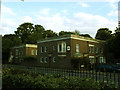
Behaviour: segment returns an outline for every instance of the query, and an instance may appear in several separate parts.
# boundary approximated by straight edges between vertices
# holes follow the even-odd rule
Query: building
[[[12,59],[13,60],[18,62],[21,62],[23,59],[23,57],[28,56],[37,57],[37,45],[31,44],[26,44],[24,45],[16,46],[11,48],[10,56],[9,61],[10,63]]]
[[[38,53],[37,57],[38,61],[38,65],[41,67],[45,67],[58,68],[72,68],[71,61],[72,58],[75,57],[85,57],[89,59],[91,64],[93,64],[97,62],[101,63],[105,63],[105,58],[103,54],[103,47],[105,42],[100,40],[96,40],[91,38],[84,37],[70,34],[66,35],[57,37],[50,38],[48,39],[44,39],[37,42],[38,44]]]

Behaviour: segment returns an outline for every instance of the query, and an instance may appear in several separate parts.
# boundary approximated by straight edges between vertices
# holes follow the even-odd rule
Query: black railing
[[[37,72],[45,74],[58,74],[64,77],[69,77],[69,78],[73,77],[88,78],[92,79],[98,82],[102,81],[103,82],[109,83],[110,84],[114,84],[115,86],[120,88],[120,72],[103,72],[92,70],[81,70],[67,69],[68,68],[64,69],[66,68],[61,69],[57,68],[47,68],[33,67],[24,66],[14,65],[5,65],[2,67],[10,67],[19,69],[23,69],[25,70]]]

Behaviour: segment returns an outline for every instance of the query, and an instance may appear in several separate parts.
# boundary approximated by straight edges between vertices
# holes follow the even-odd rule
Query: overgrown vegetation
[[[76,89],[80,89],[87,90],[85,89],[96,90],[107,90],[109,89],[116,90],[115,86],[114,88],[114,85],[109,84],[101,82],[99,83],[94,81],[90,79],[82,79],[78,77],[63,77],[60,75],[59,74],[47,75],[34,72],[35,73],[22,70],[16,69],[10,69],[6,68],[8,69],[3,69],[3,84],[2,82],[3,86],[3,89],[8,88],[6,89],[13,88],[34,88],[32,89],[36,88],[43,89],[41,88],[54,89],[62,89],[60,88],[73,90]]]

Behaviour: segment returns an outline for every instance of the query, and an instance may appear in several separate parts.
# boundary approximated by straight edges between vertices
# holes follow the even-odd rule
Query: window
[[[45,47],[45,52],[47,52],[47,47]]]
[[[45,63],[47,63],[47,57],[45,57]]]
[[[43,53],[43,47],[41,47],[41,53]]]
[[[91,64],[95,63],[95,62],[94,58],[89,58]]]
[[[59,52],[62,52],[62,44],[59,44]]]
[[[54,56],[53,58],[53,62],[55,63],[56,62],[56,58]]]
[[[94,48],[95,47],[91,46],[89,48],[89,53],[94,53]]]
[[[63,43],[63,52],[66,52],[66,43]]]
[[[100,53],[103,53],[103,48],[100,48]]]
[[[18,53],[18,49],[16,49],[16,55],[18,55],[19,51]]]
[[[34,50],[33,51],[32,49],[31,54],[34,55]]]
[[[98,48],[94,49],[97,51],[94,52],[98,53]]]
[[[100,63],[101,63],[105,62],[103,61],[103,57],[100,57]]]
[[[58,52],[66,52],[66,43],[64,42],[60,43],[58,45]]]
[[[36,56],[37,54],[37,49],[36,51]]]
[[[76,52],[79,53],[79,44],[76,44]]]
[[[43,63],[44,62],[43,57],[41,57],[41,61],[39,62]]]

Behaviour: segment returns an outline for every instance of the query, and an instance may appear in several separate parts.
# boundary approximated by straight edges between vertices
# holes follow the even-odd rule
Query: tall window
[[[79,50],[79,44],[76,44],[76,51],[78,54]]]
[[[58,52],[66,52],[66,43],[64,42],[60,43],[58,45]]]
[[[41,57],[41,61],[39,62],[43,63],[44,61],[43,57]]]
[[[45,52],[47,52],[47,47],[45,47]]]
[[[98,48],[97,49],[96,47],[95,52],[98,53]]]
[[[56,61],[56,57],[53,57],[53,63],[57,62]]]
[[[31,54],[34,55],[34,50],[33,51],[32,49]]]
[[[45,63],[47,63],[47,57],[45,57]]]
[[[100,53],[103,53],[103,48],[100,48]]]
[[[94,53],[94,48],[95,47],[91,46],[89,48],[89,53]]]
[[[41,47],[41,53],[43,53],[43,47]]]
[[[37,49],[36,51],[36,56],[37,54]]]

